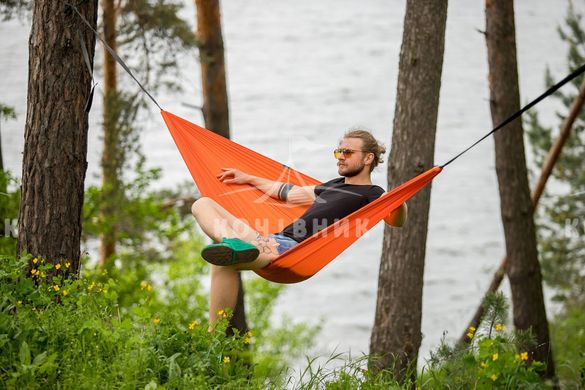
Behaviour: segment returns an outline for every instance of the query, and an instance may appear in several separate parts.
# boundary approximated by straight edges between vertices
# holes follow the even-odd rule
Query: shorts
[[[269,237],[274,238],[279,245],[277,248],[279,255],[281,255],[293,247],[298,244],[298,242],[291,238],[280,234],[270,234]]]

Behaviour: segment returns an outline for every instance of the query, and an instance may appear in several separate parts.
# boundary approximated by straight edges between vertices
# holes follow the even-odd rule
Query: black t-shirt
[[[381,187],[374,185],[360,185],[344,184],[345,177],[340,177],[316,186],[314,191],[316,196],[315,200],[309,209],[295,221],[286,227],[280,234],[291,238],[298,242],[301,242],[314,234],[380,197],[385,192]]]

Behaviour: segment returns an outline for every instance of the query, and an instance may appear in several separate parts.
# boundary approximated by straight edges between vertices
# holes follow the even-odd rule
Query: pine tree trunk
[[[228,98],[226,84],[224,50],[221,26],[221,20],[219,0],[196,0],[197,14],[197,38],[200,55],[202,88],[203,92],[203,114],[207,128],[226,138],[230,138],[229,127],[229,121]]]
[[[197,38],[200,55],[203,98],[203,111],[205,127],[226,138],[230,139],[228,96],[227,92],[223,43],[219,0],[195,0],[197,15]],[[236,329],[242,334],[248,330],[245,312],[244,297],[244,291],[240,272],[238,276],[239,285],[237,302],[228,329],[227,334],[233,334],[232,327]]]
[[[402,47],[400,55],[399,72],[392,144],[388,173],[389,188],[393,188],[433,166],[435,137],[442,69],[447,8],[447,1],[407,0]],[[421,320],[424,262],[431,186],[429,185],[409,201],[409,219],[406,225],[398,230],[385,226],[383,249],[381,260],[375,321],[371,337],[370,354],[375,358],[371,363],[373,369],[377,371],[384,368],[393,370],[397,378],[402,381],[415,375],[417,358],[421,340]]]
[[[104,201],[101,216],[106,230],[100,236],[99,262],[102,266],[106,265],[107,261],[116,251],[116,200],[121,189],[119,174],[120,158],[118,148],[120,143],[117,127],[117,110],[115,105],[119,103],[117,99],[117,73],[115,60],[104,46],[104,86],[103,109],[103,125],[104,139],[101,163],[102,171],[102,185]],[[116,36],[117,32],[116,25],[116,8],[114,0],[102,0],[102,5],[104,40],[112,49],[117,50]]]
[[[91,77],[85,64],[76,32],[81,33],[93,61],[95,38],[72,9],[63,2],[48,0],[36,0],[33,7],[32,26],[29,43],[29,65],[27,111],[22,178],[22,193],[19,220],[18,254],[25,252],[45,258],[52,263],[65,259],[71,263],[68,272],[77,273],[79,265],[82,205],[84,200],[84,182],[87,165],[87,145],[88,115],[84,109],[91,88]],[[97,15],[97,0],[80,3],[79,11],[95,26]]]
[[[501,214],[504,228],[507,258],[506,272],[510,282],[512,294],[514,324],[517,329],[526,330],[531,329],[537,341],[537,347],[533,348],[531,358],[547,363],[546,377],[553,377],[555,370],[550,346],[548,325],[542,290],[542,278],[538,258],[535,229],[533,218],[533,207],[530,196],[523,140],[522,120],[518,119],[495,134],[496,167],[501,203]],[[509,0],[487,0],[486,5],[486,36],[489,68],[490,100],[491,113],[494,126],[499,124],[520,108],[516,52],[514,12],[513,2]]]

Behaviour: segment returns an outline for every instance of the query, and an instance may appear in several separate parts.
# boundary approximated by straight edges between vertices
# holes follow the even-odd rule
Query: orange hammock
[[[164,120],[202,196],[210,197],[231,213],[263,235],[278,232],[302,215],[309,206],[293,206],[270,197],[254,187],[248,185],[226,184],[219,181],[216,176],[224,167],[233,167],[254,175],[277,181],[303,186],[320,184],[320,182],[310,177],[166,111],[161,111]],[[380,197],[380,198],[313,235],[272,261],[270,265],[255,272],[269,281],[283,283],[295,283],[308,279],[319,271],[370,229],[420,190],[441,172],[442,168],[434,167]]]

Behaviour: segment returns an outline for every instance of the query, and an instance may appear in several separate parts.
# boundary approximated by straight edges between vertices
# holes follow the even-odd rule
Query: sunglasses
[[[342,148],[338,148],[333,151],[334,156],[337,160],[342,154],[344,157],[345,158],[350,158],[353,153],[358,152],[364,152],[366,151],[358,150],[354,150],[346,148],[340,149]]]

